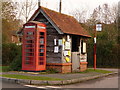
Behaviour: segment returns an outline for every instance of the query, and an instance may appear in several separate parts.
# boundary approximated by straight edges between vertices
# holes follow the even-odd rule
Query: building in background
[[[16,31],[12,31],[11,34],[12,35],[11,38],[11,42],[16,44],[17,45],[21,45],[22,43],[21,44],[23,33],[22,35],[22,30],[17,31],[16,29]]]

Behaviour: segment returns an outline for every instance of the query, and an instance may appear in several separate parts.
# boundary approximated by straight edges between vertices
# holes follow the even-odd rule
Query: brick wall
[[[87,66],[88,62],[80,62],[80,71],[82,72],[86,70],[87,68]]]
[[[67,73],[71,72],[71,65],[73,64],[69,63],[47,63],[47,69],[53,69],[59,72],[60,73]]]

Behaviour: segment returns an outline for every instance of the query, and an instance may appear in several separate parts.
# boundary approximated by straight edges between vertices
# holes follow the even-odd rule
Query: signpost
[[[96,24],[96,31],[102,31],[102,24]]]
[[[96,43],[97,31],[102,31],[102,24],[96,24],[96,25],[94,29],[94,71],[96,68]]]

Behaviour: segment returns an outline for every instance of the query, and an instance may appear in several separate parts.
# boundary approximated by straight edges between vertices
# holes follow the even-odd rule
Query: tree
[[[86,20],[87,10],[81,10],[77,9],[73,11],[72,10],[71,15],[72,15],[79,21],[77,22],[84,23],[85,23]]]
[[[21,20],[17,19],[16,16],[17,15],[16,8],[16,3],[11,2],[13,1],[8,1],[6,2],[2,2],[2,42],[5,43],[10,43],[12,39],[11,40],[12,32],[13,31],[14,31],[18,30],[21,23],[20,24]]]
[[[118,8],[118,14],[117,18],[118,30],[118,43],[120,47],[120,3],[119,1]]]
[[[103,4],[102,6],[98,6],[98,7],[94,9],[93,13],[91,14],[91,18],[89,19],[92,19],[98,22],[104,23],[107,24],[113,23],[116,19],[117,15],[117,10],[118,12],[117,8],[118,10],[117,5],[118,4],[116,4],[111,7],[107,4]]]
[[[15,11],[16,7],[15,4],[17,4],[12,2],[12,1],[8,1],[6,2],[2,2],[2,19],[6,19],[8,21],[14,20],[16,17],[16,12]]]
[[[95,24],[99,22],[102,23],[102,30],[101,32],[97,32],[97,67],[117,67],[118,65],[118,50],[120,46],[119,45],[117,42],[119,35],[118,37],[118,33],[117,24],[119,28],[120,24],[119,26],[119,17],[117,13],[118,12],[117,7],[117,5],[115,5],[111,7],[107,4],[103,4],[105,5],[98,6],[97,9],[96,7],[90,17],[85,24],[85,26],[83,25],[85,29],[89,29],[88,30],[91,34],[92,36],[94,35],[94,31],[93,31]],[[93,64],[93,37],[92,37],[92,38],[88,40],[88,62],[89,66],[92,66]],[[118,24],[116,23],[117,19],[118,17]]]
[[[22,2],[18,2],[17,6],[19,6],[17,8],[19,12],[18,17],[19,18],[23,18],[21,19],[25,20],[26,23],[30,17],[33,13],[36,8],[37,3],[35,1],[31,0],[25,0],[25,1],[21,3]]]

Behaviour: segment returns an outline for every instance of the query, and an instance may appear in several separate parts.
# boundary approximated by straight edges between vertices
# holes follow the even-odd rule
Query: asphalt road
[[[37,89],[41,89],[46,90],[44,89],[49,89],[60,88],[58,89],[62,88],[60,89],[65,88],[118,88],[118,75],[112,75],[105,77],[92,80],[83,82],[82,83],[78,83],[69,85],[55,86],[41,86],[27,85],[21,85],[13,83],[5,82],[6,81],[2,82],[2,88],[25,88],[22,90],[25,90],[30,89],[28,90],[34,89],[32,90]],[[0,83],[1,85],[1,81]]]
[[[20,84],[12,83],[4,81],[0,81],[0,84],[2,84],[2,88],[29,88],[25,86]]]
[[[1,85],[0,90],[45,90],[46,89],[41,89],[43,88],[39,89],[35,87],[29,87],[25,85],[13,83],[0,80],[0,87]],[[3,89],[1,89],[1,88],[2,88]]]
[[[111,76],[105,77],[92,80],[83,82],[82,83],[78,83],[70,85],[59,86],[62,88],[118,88],[118,75],[113,75]]]

